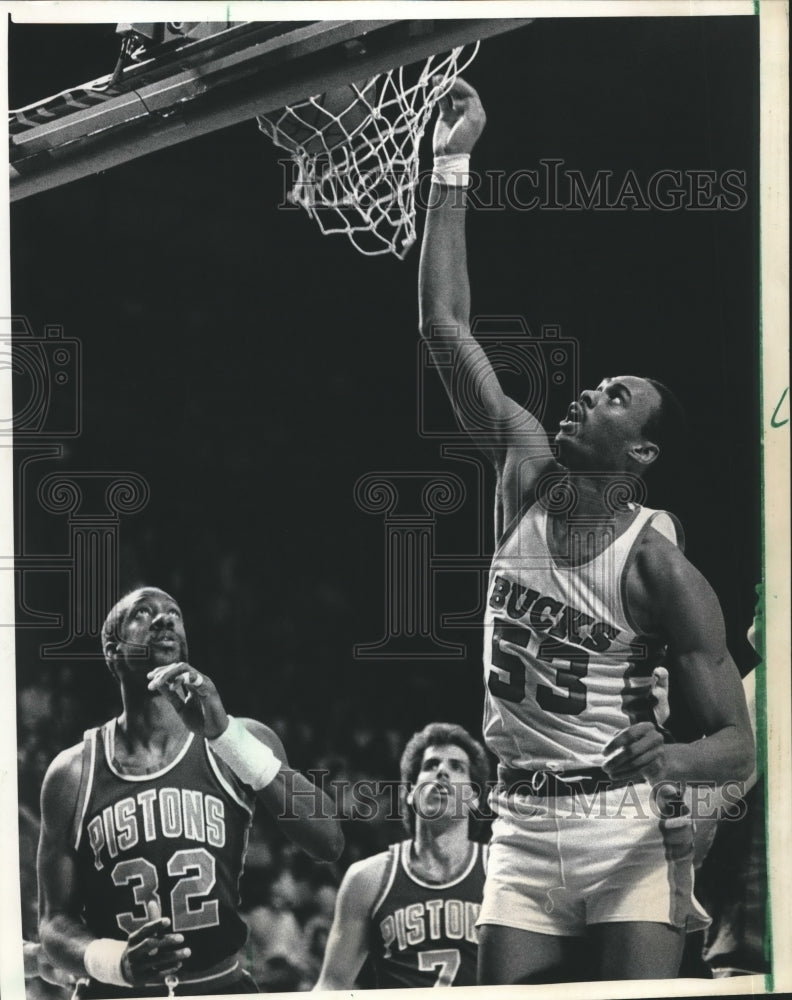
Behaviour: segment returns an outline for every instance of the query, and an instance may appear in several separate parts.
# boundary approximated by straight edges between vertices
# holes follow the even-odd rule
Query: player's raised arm
[[[345,841],[330,798],[299,772],[289,767],[284,748],[276,734],[268,727],[256,720],[233,718],[226,713],[214,682],[187,663],[174,663],[153,670],[149,675],[149,689],[162,691],[189,728],[207,739],[212,750],[244,784],[253,789],[257,797],[272,814],[288,837],[314,858],[325,861],[338,860]]]
[[[139,986],[177,971],[190,953],[181,934],[168,934],[170,922],[150,910],[151,919],[126,939],[98,938],[89,931],[81,918],[82,903],[77,887],[75,852],[72,842],[73,823],[81,772],[81,746],[59,754],[49,769],[44,780],[41,799],[42,817],[37,866],[39,890],[39,935],[46,956],[55,967],[79,978],[88,975],[103,983],[125,987]]]
[[[314,990],[347,990],[352,988],[369,952],[370,918],[376,895],[384,876],[387,854],[380,854],[353,864],[345,874],[337,896],[333,923],[329,933],[320,976]]]
[[[422,246],[419,273],[420,330],[434,357],[444,357],[444,363],[438,368],[462,428],[475,433],[482,448],[500,468],[505,461],[505,448],[516,445],[529,445],[539,459],[551,456],[539,421],[504,393],[484,350],[470,333],[470,290],[468,274],[465,231],[467,200],[464,180],[467,176],[469,156],[484,127],[486,117],[477,92],[462,79],[457,79],[450,93],[441,101],[433,142],[435,165]],[[483,409],[490,420],[485,433],[469,418],[469,401],[475,399],[477,409]],[[448,356],[455,362],[449,366]]]

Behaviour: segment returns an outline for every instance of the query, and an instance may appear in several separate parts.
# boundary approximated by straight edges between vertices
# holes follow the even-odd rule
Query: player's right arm
[[[337,896],[333,923],[329,934],[320,975],[314,990],[345,990],[353,987],[369,951],[369,923],[378,892],[384,879],[388,855],[382,853],[355,863],[348,870],[343,879]]]
[[[634,780],[638,776],[696,784],[745,782],[753,773],[755,757],[754,738],[741,677],[726,645],[726,632],[720,604],[711,586],[675,545],[659,535],[650,533],[638,550],[625,586],[627,601],[641,634],[661,636],[668,645],[667,661],[672,689],[677,685],[703,735],[701,739],[688,743],[666,744],[652,722],[637,722],[620,733],[603,749],[608,761],[603,765],[612,778]]]
[[[41,797],[42,818],[37,863],[39,894],[39,932],[42,945],[47,956],[54,965],[78,976],[85,975],[83,953],[94,937],[80,920],[81,905],[77,892],[75,855],[70,843],[73,816],[79,789],[81,770],[81,746],[76,746],[61,753],[49,767],[44,780]]]
[[[476,437],[499,471],[503,473],[511,449],[526,449],[524,457],[546,464],[552,457],[546,437],[539,420],[505,394],[484,350],[470,332],[470,297],[465,234],[467,195],[464,188],[439,183],[435,174],[427,212],[419,271],[420,332],[430,349],[461,426]],[[470,153],[484,127],[485,115],[477,92],[461,79],[457,79],[449,95],[440,102],[439,116],[434,135],[434,156]],[[486,427],[482,428],[482,417],[486,418]]]
[[[190,950],[182,948],[184,940],[181,934],[168,934],[169,921],[150,911],[152,919],[125,939],[119,929],[119,940],[99,939],[88,930],[81,917],[83,905],[78,886],[76,856],[71,840],[74,814],[80,784],[82,764],[82,746],[78,745],[61,753],[49,767],[42,786],[41,803],[42,819],[37,861],[39,893],[39,936],[46,958],[57,968],[78,977],[92,973],[86,966],[86,952],[98,940],[109,942],[104,951],[118,951],[118,970],[128,986],[142,985],[178,969]]]

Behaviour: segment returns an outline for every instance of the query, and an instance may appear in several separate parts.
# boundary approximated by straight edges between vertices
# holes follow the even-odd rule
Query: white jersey
[[[553,557],[547,545],[547,511],[535,502],[501,543],[490,568],[484,639],[485,697],[484,734],[487,745],[506,767],[532,770],[601,767],[605,745],[620,731],[637,721],[653,719],[650,699],[653,670],[666,652],[658,637],[641,635],[629,616],[624,591],[628,565],[643,534],[652,527],[678,545],[676,523],[668,513],[641,507],[627,530],[613,541],[613,523],[594,522],[578,528],[573,539],[607,532],[608,543],[598,557],[584,562],[570,550],[568,566]]]

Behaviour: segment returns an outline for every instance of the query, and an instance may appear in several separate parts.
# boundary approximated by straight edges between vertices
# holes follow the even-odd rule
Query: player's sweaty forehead
[[[421,770],[431,769],[442,763],[447,763],[457,769],[463,769],[466,773],[470,773],[470,760],[465,750],[454,744],[429,745],[424,752],[421,763]]]
[[[124,621],[132,608],[139,604],[150,602],[156,604],[171,606],[180,611],[178,604],[168,593],[158,588],[150,587],[143,587],[128,594],[117,604],[111,613],[120,622]]]
[[[624,390],[629,398],[637,394],[642,395],[647,394],[657,396],[659,401],[659,395],[656,390],[647,379],[639,376],[629,375],[619,375],[604,377],[597,386],[597,390],[604,391],[610,388],[617,387]]]

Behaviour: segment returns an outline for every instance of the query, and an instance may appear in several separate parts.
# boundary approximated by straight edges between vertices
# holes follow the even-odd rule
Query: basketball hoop
[[[400,67],[378,75],[366,81],[312,97],[271,114],[258,116],[259,128],[279,147],[287,150],[296,166],[296,179],[288,200],[304,209],[317,222],[323,234],[345,233],[354,245],[364,255],[391,253],[402,260],[416,239],[415,219],[416,209],[415,195],[419,177],[419,144],[435,104],[449,92],[457,75],[476,57],[479,42],[431,57],[420,67]]]

